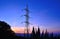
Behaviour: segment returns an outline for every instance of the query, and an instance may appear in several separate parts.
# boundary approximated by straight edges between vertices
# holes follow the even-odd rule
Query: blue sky
[[[11,27],[24,27],[24,22],[22,25],[22,23],[20,23],[25,21],[25,17],[23,15],[22,17],[20,16],[25,14],[24,8],[25,9],[27,2],[29,7],[30,13],[30,17],[31,17],[30,19],[30,23],[34,24],[30,26],[38,26],[46,29],[46,27],[49,31],[51,29],[55,30],[60,31],[60,0],[0,0],[0,20],[6,21],[7,23],[11,25]]]

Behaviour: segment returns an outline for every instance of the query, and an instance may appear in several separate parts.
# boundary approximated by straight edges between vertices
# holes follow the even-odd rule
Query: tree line
[[[38,28],[39,29],[35,32],[34,26],[32,32],[29,38],[20,36],[17,36],[15,32],[11,30],[11,26],[7,23],[3,21],[0,21],[0,39],[60,39],[60,35],[56,36],[53,36],[53,33],[50,34],[46,31],[48,30],[46,30],[45,34],[43,30],[41,34],[40,32],[40,29]]]
[[[38,30],[35,32],[34,26],[31,34],[31,37],[29,38],[34,39],[60,39],[60,35],[54,36],[53,32],[51,33],[47,32],[47,29],[46,29],[45,34],[43,30],[41,34],[39,27]]]

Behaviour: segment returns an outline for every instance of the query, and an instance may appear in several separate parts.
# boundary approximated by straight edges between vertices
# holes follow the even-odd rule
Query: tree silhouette
[[[40,28],[38,26],[38,29],[36,33],[36,35],[37,39],[40,39],[40,34],[41,36],[40,32]]]
[[[3,21],[0,21],[0,29],[6,30],[10,29],[10,25],[9,25]]]
[[[1,38],[5,38],[8,39],[6,38],[11,39],[15,37],[15,34],[11,29],[10,25],[3,21],[0,21],[0,36]]]
[[[43,29],[41,36],[42,39],[44,38],[44,31]]]
[[[33,39],[35,39],[35,31],[33,26],[31,37]]]
[[[49,35],[47,31],[47,28],[44,36],[45,39],[49,39]]]
[[[53,39],[53,31],[50,35],[50,39]]]

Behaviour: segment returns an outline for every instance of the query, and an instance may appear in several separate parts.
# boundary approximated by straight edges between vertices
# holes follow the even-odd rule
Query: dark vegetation
[[[16,36],[15,32],[12,31],[10,25],[3,21],[0,21],[0,39],[25,39],[25,38],[20,36]]]
[[[31,36],[29,38],[20,36],[17,36],[13,30],[12,32],[10,25],[3,21],[0,21],[0,39],[60,39],[60,35],[57,36],[53,36],[53,33],[49,34],[47,31],[47,29],[45,33],[44,34],[44,30],[41,34],[40,32],[40,30],[39,27],[37,32],[35,32],[34,26],[31,34]]]
[[[55,36],[54,37],[53,32],[51,33],[47,32],[47,28],[45,34],[43,30],[41,34],[40,31],[39,27],[38,30],[35,34],[35,30],[33,26],[33,28],[32,33],[30,38],[33,39],[60,39],[60,34]]]

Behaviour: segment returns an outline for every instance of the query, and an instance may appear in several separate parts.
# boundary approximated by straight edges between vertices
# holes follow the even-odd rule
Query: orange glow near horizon
[[[16,33],[24,33],[24,29],[26,28],[23,27],[12,27],[11,29]],[[53,32],[59,32],[59,30],[55,29],[56,30],[52,29],[48,29],[50,30],[46,30],[50,33]],[[32,27],[29,28],[29,33],[33,32],[32,31]],[[42,31],[42,29],[40,28],[41,33]],[[45,30],[44,31],[45,33]]]
[[[26,28],[23,27],[12,27],[11,29],[16,33],[24,33],[24,29]],[[31,31],[31,27],[29,30],[29,33],[31,33],[32,29]]]

